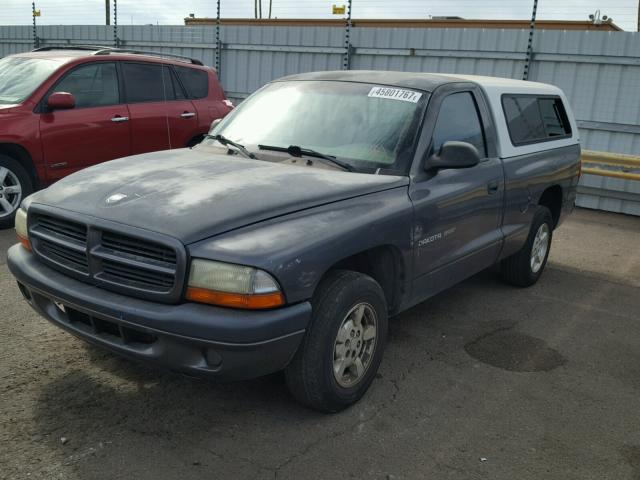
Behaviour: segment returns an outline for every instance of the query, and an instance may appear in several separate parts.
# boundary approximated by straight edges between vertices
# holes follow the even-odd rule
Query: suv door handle
[[[498,191],[499,187],[499,182],[497,181],[491,181],[493,182],[489,182],[487,186],[487,191],[489,195],[495,194]]]
[[[117,116],[112,117],[111,121],[114,122],[125,122],[129,120],[129,117],[125,116],[115,115]]]
[[[181,114],[182,119],[183,118],[190,118],[195,116],[195,113],[193,112],[185,112]]]

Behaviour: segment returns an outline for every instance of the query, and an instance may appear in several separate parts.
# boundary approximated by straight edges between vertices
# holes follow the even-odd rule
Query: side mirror
[[[51,110],[58,110],[73,109],[76,104],[75,97],[71,93],[63,92],[53,92],[48,98],[47,103],[47,107]]]
[[[214,130],[222,120],[221,118],[214,119],[210,126],[209,133],[212,133]]]
[[[425,163],[425,170],[452,168],[467,168],[472,167],[478,164],[480,160],[480,155],[476,147],[469,143],[457,141],[448,141],[443,144],[439,152],[430,156]]]

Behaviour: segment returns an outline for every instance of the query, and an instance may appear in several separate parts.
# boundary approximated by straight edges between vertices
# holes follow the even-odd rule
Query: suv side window
[[[175,79],[170,66],[160,64],[123,62],[123,71],[127,101],[127,103],[159,102],[180,99],[184,99],[185,95]]]
[[[442,145],[448,141],[460,141],[470,143],[476,147],[482,159],[487,156],[484,134],[477,107],[474,97],[470,92],[459,92],[447,96],[442,102],[434,130],[432,142],[432,152],[438,152]]]
[[[117,73],[115,63],[97,62],[82,66],[72,70],[56,85],[53,91],[60,92],[67,92],[73,94],[76,100],[76,108],[85,108],[114,105],[120,103],[120,99]]]
[[[193,68],[175,66],[175,68],[179,78],[187,91],[188,97],[191,99],[197,99],[206,98],[208,95],[209,80],[208,75],[205,71]]]
[[[561,99],[557,97],[541,97],[521,95],[505,95],[502,99],[503,108],[511,140],[514,146],[553,140],[571,135],[571,127]]]

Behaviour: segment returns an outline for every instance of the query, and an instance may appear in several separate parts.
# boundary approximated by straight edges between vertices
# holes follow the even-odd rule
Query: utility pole
[[[254,0],[254,16],[257,20],[258,16],[258,0]]]
[[[258,12],[259,14],[259,18],[262,18],[262,0],[258,0],[259,2]]]
[[[105,21],[107,26],[110,25],[110,0],[105,0]]]
[[[523,80],[528,80],[529,76],[530,69],[530,65],[532,58],[532,49],[536,18],[537,10],[538,0],[534,0],[533,3],[532,19],[531,19],[529,35],[527,49],[526,53],[524,70],[523,75]]]
[[[271,19],[272,15],[272,1],[274,0],[269,0],[269,17],[267,18]],[[640,25],[640,19],[639,21],[639,27]],[[639,8],[640,10],[640,6],[639,4]],[[640,31],[640,28],[639,29]]]

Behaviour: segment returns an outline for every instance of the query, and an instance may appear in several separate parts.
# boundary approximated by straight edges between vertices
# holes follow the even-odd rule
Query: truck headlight
[[[187,300],[229,307],[247,309],[262,309],[278,307],[285,303],[284,297],[276,280],[266,272],[250,267],[214,261],[199,259],[192,259],[186,295]]]
[[[16,213],[15,220],[15,228],[17,236],[19,240],[23,247],[30,251],[32,250],[28,234],[27,219],[27,212],[24,208],[19,208]]]

